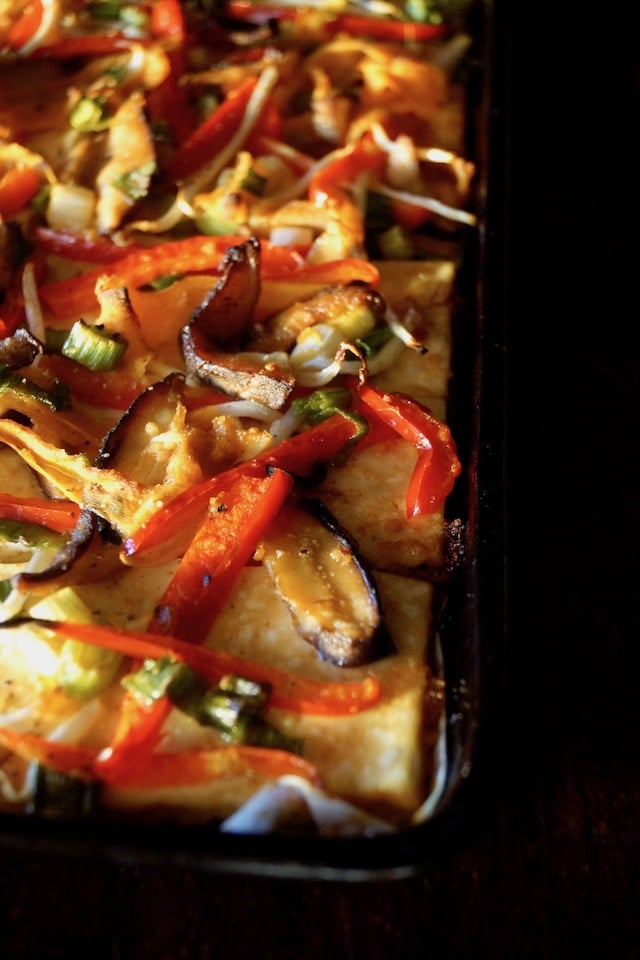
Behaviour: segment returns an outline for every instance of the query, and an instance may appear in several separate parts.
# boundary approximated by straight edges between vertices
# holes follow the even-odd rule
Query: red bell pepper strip
[[[406,504],[408,518],[430,513],[438,509],[452,489],[456,479],[461,471],[461,465],[449,427],[434,417],[416,401],[397,393],[390,394],[379,390],[367,383],[358,385],[358,398],[378,418],[415,447],[418,452],[418,460],[407,489]]]
[[[93,371],[79,363],[62,355],[48,354],[41,357],[39,363],[39,370],[46,373],[53,379],[58,379],[66,385],[73,397],[82,402],[101,408],[125,411],[144,389],[138,381],[122,374],[119,370],[109,371]]]
[[[75,277],[43,284],[39,291],[43,303],[56,317],[67,318],[95,310],[97,306],[95,291],[96,283],[108,274],[112,286],[141,287],[163,276],[215,272],[228,249],[246,243],[246,238],[238,236],[202,236],[198,235],[149,247],[137,248],[117,261],[110,272],[101,266]],[[261,240],[261,262],[264,275],[289,276],[298,269],[304,276],[309,269],[300,253]],[[365,261],[355,261],[351,269],[355,278],[362,272]],[[329,264],[317,265],[327,269]]]
[[[132,769],[143,765],[149,760],[159,740],[162,726],[173,706],[167,697],[147,703],[141,702],[127,690],[124,695],[121,703],[117,726],[109,746],[97,755],[94,767],[95,774],[102,780],[110,781],[126,774]]]
[[[239,477],[217,513],[209,513],[182,560],[179,568],[160,601],[149,625],[150,632],[173,633],[189,641],[189,646],[203,643],[211,626],[224,605],[237,575],[255,551],[259,538],[267,524],[272,520],[292,486],[292,479],[282,471],[276,471],[270,476],[261,478]],[[100,759],[102,776],[121,776],[123,772],[139,766],[144,758],[149,758],[158,741],[162,725],[171,710],[171,702],[165,697],[153,703],[143,705],[128,692],[124,697],[115,736],[109,748]]]
[[[26,166],[10,168],[0,179],[0,219],[8,220],[18,214],[34,196],[40,187],[42,179],[38,172],[32,167]]]
[[[181,146],[170,165],[169,170],[170,175],[177,180],[186,178],[201,168],[204,164],[213,159],[228,142],[235,132],[245,113],[249,100],[258,80],[256,75],[245,80],[238,89],[230,93],[203,123],[197,128],[189,139]]]
[[[401,201],[394,199],[391,202],[391,207],[394,219],[396,223],[405,229],[410,231],[418,229],[431,219],[432,215],[430,211],[418,205],[405,201]]]
[[[224,237],[196,236],[182,240],[172,241],[131,253],[119,260],[111,273],[114,286],[141,287],[162,276],[215,270],[229,247],[244,242],[245,238],[237,237]],[[86,273],[63,280],[44,284],[40,289],[40,296],[45,305],[55,316],[63,318],[81,314],[96,309],[95,284],[109,272],[102,268],[97,268]]]
[[[91,58],[127,52],[137,42],[120,33],[111,34],[88,34],[80,36],[70,36],[45,46],[38,47],[29,53],[29,59],[66,60],[82,57]]]
[[[39,497],[21,497],[3,493],[0,497],[0,518],[5,519],[16,520],[22,522],[36,524],[59,533],[64,533],[73,531],[80,515],[80,507],[76,504],[69,501],[50,499]]]
[[[63,773],[76,773],[91,777],[93,765],[96,755],[96,751],[83,747],[55,741],[50,741],[37,735],[18,731],[5,727],[0,727],[0,743],[4,748],[13,752],[28,762],[37,762]]]
[[[10,336],[15,332],[18,327],[22,325],[26,318],[24,299],[21,290],[17,290],[15,286],[11,286],[6,292],[3,300],[0,304],[0,337],[5,338]]]
[[[37,225],[33,232],[33,239],[38,248],[42,251],[75,261],[102,264],[108,264],[117,262],[128,256],[138,253],[144,253],[149,249],[139,245],[120,245],[107,238],[75,233]]]
[[[382,172],[385,161],[385,152],[375,144],[371,137],[365,135],[348,149],[314,174],[309,184],[309,198],[319,206],[340,204],[343,200],[345,186],[352,184],[355,179],[365,171]]]
[[[43,8],[41,0],[31,0],[24,4],[18,17],[9,29],[6,39],[7,45],[11,50],[18,51],[27,44],[35,34],[41,22],[43,14]]]
[[[189,541],[196,527],[203,517],[210,499],[230,487],[235,477],[242,475],[263,476],[267,467],[277,467],[295,476],[309,476],[316,464],[334,462],[358,436],[358,425],[352,420],[338,413],[313,427],[289,438],[249,460],[241,463],[227,471],[207,479],[178,495],[162,507],[147,521],[124,541],[123,552],[125,563],[152,563],[156,555],[166,556],[171,548],[180,552]]]
[[[173,578],[159,602],[149,627],[151,632],[165,632],[201,645],[225,605],[237,576],[253,555],[264,530],[275,517],[293,486],[292,476],[278,469],[261,478],[241,475],[210,504],[207,515],[185,553]]]
[[[152,124],[160,129],[164,126],[173,144],[183,143],[192,135],[195,124],[193,107],[185,87],[180,84],[179,79],[183,74],[184,48],[179,46],[177,49],[169,51],[170,70],[168,75],[161,84],[147,92],[146,101],[147,108]]]
[[[158,752],[149,757],[146,762],[125,773],[121,773],[108,780],[112,786],[135,789],[149,789],[170,787],[193,786],[215,780],[246,775],[275,778],[286,775],[297,775],[317,785],[321,782],[316,768],[298,755],[278,749],[239,745],[207,750],[195,750],[183,752]]]
[[[373,263],[356,257],[352,257],[322,263],[306,264],[292,269],[287,273],[283,270],[272,269],[270,263],[266,263],[263,272],[264,279],[268,280],[287,279],[296,284],[345,284],[356,280],[378,286],[380,278],[379,270]]]
[[[325,26],[330,35],[342,32],[349,33],[357,37],[369,37],[377,40],[398,42],[426,42],[442,38],[448,34],[448,27],[444,24],[438,24],[420,23],[412,21],[396,20],[350,14],[340,14]]]
[[[159,39],[170,39],[179,44],[184,41],[186,31],[182,6],[179,0],[156,0],[152,7],[150,25],[152,35]]]
[[[216,683],[225,675],[232,674],[268,684],[271,688],[269,706],[301,714],[335,716],[351,715],[364,711],[377,703],[380,696],[380,685],[375,675],[369,674],[361,680],[339,681],[323,681],[293,674],[264,663],[259,663],[225,651],[196,645],[169,635],[130,631],[108,626],[61,622],[50,622],[46,627],[61,637],[73,639],[117,651],[136,660],[157,659],[169,655],[199,673],[209,682]]]
[[[167,787],[192,786],[225,777],[256,775],[273,778],[289,774],[298,775],[315,784],[320,782],[316,769],[301,757],[283,750],[240,745],[214,749],[150,754],[144,762],[128,768],[111,768],[97,757],[96,751],[83,747],[49,740],[36,735],[0,727],[0,744],[29,762],[38,762],[61,773],[79,775],[88,780],[97,779],[113,787],[148,789]]]

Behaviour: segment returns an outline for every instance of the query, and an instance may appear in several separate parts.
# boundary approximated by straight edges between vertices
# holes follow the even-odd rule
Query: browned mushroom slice
[[[387,307],[381,295],[368,284],[358,281],[323,287],[307,299],[293,304],[271,317],[252,337],[251,349],[275,351],[292,349],[301,331],[317,324],[330,324],[337,319],[340,323],[340,328],[346,330],[360,326],[363,315],[367,317],[372,327],[382,322]]]
[[[43,348],[41,343],[25,328],[19,328],[10,336],[0,340],[0,367],[12,370],[16,370],[30,365],[42,352]]]
[[[368,663],[391,650],[391,642],[383,621],[376,586],[359,559],[354,544],[319,501],[304,501],[304,505],[288,505],[282,509],[264,541],[258,554],[276,585],[279,594],[287,605],[303,637],[315,647],[322,658],[340,666],[350,667]]]
[[[76,581],[81,577],[83,568],[83,559],[88,556],[89,547],[98,539],[98,518],[90,510],[82,510],[69,540],[60,548],[47,568],[38,572],[23,572],[15,575],[12,579],[12,586],[16,589],[34,594],[46,594],[51,592],[53,584],[56,588],[70,581]]]
[[[260,290],[259,241],[250,238],[247,243],[229,249],[223,263],[221,277],[181,331],[180,342],[187,372],[233,396],[263,403],[276,410],[283,407],[294,385],[294,378],[288,366],[286,357],[245,351],[247,334],[253,322],[253,314]]]
[[[146,483],[162,482],[149,473],[155,464],[160,465],[160,458],[154,455],[150,459],[145,453],[155,437],[169,430],[176,416],[176,408],[182,397],[183,376],[177,373],[168,375],[164,380],[150,386],[139,395],[106,436],[96,461],[98,466],[116,469],[126,477]]]

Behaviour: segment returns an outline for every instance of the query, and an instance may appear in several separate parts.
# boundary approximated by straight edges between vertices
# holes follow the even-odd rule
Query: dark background
[[[640,779],[638,767],[638,485],[636,481],[638,276],[637,129],[640,77],[633,32],[618,11],[587,14],[583,2],[547,6],[497,4],[504,56],[496,59],[501,127],[509,143],[503,162],[507,208],[502,269],[508,322],[508,642],[502,663],[508,684],[496,701],[497,726],[493,729],[476,813],[451,849],[435,856],[416,877],[392,881],[344,883],[201,874],[188,868],[104,864],[0,850],[0,957],[53,959],[73,957],[196,960],[220,956],[301,960],[392,958],[531,960],[608,957],[624,960],[640,957]]]

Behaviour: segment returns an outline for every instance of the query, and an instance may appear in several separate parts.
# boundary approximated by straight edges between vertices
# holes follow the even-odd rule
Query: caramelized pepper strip
[[[89,778],[92,774],[93,765],[96,757],[96,751],[83,747],[50,740],[39,736],[5,727],[0,727],[0,743],[5,749],[9,750],[29,762],[37,762],[56,770],[61,773],[82,773]]]
[[[110,781],[147,762],[159,740],[161,728],[172,707],[169,698],[165,697],[145,704],[128,691],[123,696],[116,729],[109,746],[98,755],[95,764],[96,775],[101,779]]]
[[[421,23],[408,20],[396,20],[352,14],[340,14],[327,24],[327,29],[330,34],[345,32],[357,37],[367,37],[382,41],[403,42],[409,43],[416,42],[427,42],[442,38],[448,34],[448,27],[444,24]]]
[[[227,96],[222,102],[193,133],[181,147],[172,162],[169,172],[174,179],[181,180],[191,175],[216,156],[228,142],[236,130],[246,110],[249,100],[258,80],[258,76],[252,76],[247,79],[234,91]]]
[[[17,166],[8,170],[0,179],[0,219],[8,220],[20,212],[33,197],[41,186],[42,179],[37,170],[28,166]]]
[[[236,577],[254,553],[261,534],[276,514],[292,486],[292,478],[282,471],[275,471],[272,475],[260,478],[237,476],[224,505],[221,501],[208,515],[182,560],[178,570],[162,598],[148,628],[158,633],[174,633],[194,644],[203,643],[210,628],[226,601]],[[151,704],[142,704],[128,693],[124,698],[115,737],[109,749],[101,759],[106,776],[118,775],[140,764],[141,756],[150,756],[158,740],[161,727],[171,709],[171,702],[165,697]]]
[[[78,505],[69,501],[31,497],[20,497],[4,493],[0,497],[0,517],[4,519],[15,520],[26,523],[37,524],[59,533],[65,533],[73,531],[77,524],[80,515],[81,509]]]
[[[198,672],[209,682],[215,683],[228,674],[240,675],[254,681],[269,684],[271,690],[269,706],[301,714],[334,716],[353,715],[376,705],[380,696],[379,680],[372,673],[360,680],[344,681],[321,681],[289,673],[267,664],[255,662],[222,650],[198,646],[168,635],[137,632],[107,626],[60,622],[47,622],[46,627],[59,636],[93,644],[117,651],[140,661],[146,658],[155,659],[170,655]]]
[[[366,135],[352,145],[334,160],[315,173],[309,184],[309,197],[318,206],[328,205],[339,206],[345,202],[344,188],[351,185],[365,171],[383,172],[385,160],[384,151],[375,144],[370,136]]]
[[[198,524],[202,519],[211,498],[230,488],[235,478],[240,475],[260,476],[270,466],[279,468],[295,476],[309,476],[315,466],[336,460],[349,444],[357,440],[363,427],[356,421],[338,413],[316,426],[289,438],[277,446],[223,473],[207,479],[180,494],[162,507],[136,531],[127,538],[123,545],[123,559],[130,563],[153,563],[157,554],[164,559],[171,547],[179,552],[188,542]]]
[[[213,780],[249,774],[272,778],[288,775],[297,775],[317,785],[321,782],[317,771],[310,763],[298,755],[279,749],[239,745],[216,749],[171,753],[154,753],[145,763],[117,776],[110,780],[112,786],[148,789],[168,787],[193,786]]]
[[[270,475],[260,478],[241,475],[235,478],[230,487],[211,500],[207,514],[182,559],[176,573],[159,602],[149,627],[150,631],[168,633],[194,643],[203,643],[214,622],[226,603],[232,587],[240,571],[251,558],[266,527],[276,516],[293,485],[292,476],[276,468]]]
[[[397,393],[390,394],[379,390],[367,383],[361,383],[357,390],[360,400],[377,418],[414,446],[418,452],[418,460],[407,488],[406,499],[407,516],[411,517],[435,512],[451,491],[461,468],[453,438],[447,425],[438,420],[416,401]]]
[[[315,768],[301,757],[283,750],[239,745],[216,749],[152,754],[142,763],[128,769],[113,770],[101,763],[94,750],[79,746],[57,742],[35,735],[0,726],[0,744],[28,762],[36,762],[62,773],[80,775],[87,779],[96,779],[115,787],[146,789],[165,787],[192,786],[229,776],[256,775],[273,778],[293,773],[318,785],[319,776]]]
[[[117,32],[106,34],[88,34],[76,36],[68,36],[45,46],[36,47],[29,54],[29,59],[47,59],[64,61],[81,57],[86,58],[107,56],[127,52],[136,42],[122,33]]]
[[[99,267],[80,275],[42,285],[39,292],[43,302],[53,315],[62,319],[97,310],[96,283],[108,273],[111,286],[141,287],[163,276],[216,271],[228,248],[246,242],[246,237],[222,236],[195,236],[180,240],[166,242],[149,248],[137,249],[117,261],[112,270]],[[303,260],[297,253],[262,242],[262,255],[267,267],[285,275],[299,267]]]

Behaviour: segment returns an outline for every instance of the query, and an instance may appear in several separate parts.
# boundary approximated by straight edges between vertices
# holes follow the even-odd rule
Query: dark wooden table
[[[120,865],[0,853],[0,957],[63,960],[76,956],[122,960],[203,960],[222,957],[286,960],[386,960],[390,958],[541,960],[603,957],[630,960],[640,957],[640,785],[639,764],[638,486],[633,460],[638,444],[637,398],[638,258],[636,154],[631,146],[638,105],[638,72],[630,37],[585,19],[584,5],[567,4],[562,17],[531,7],[509,26],[508,117],[511,162],[504,170],[510,196],[507,251],[509,334],[509,636],[506,657],[507,692],[499,705],[490,773],[481,786],[478,809],[456,843],[410,879],[353,884],[200,874],[188,868]]]

